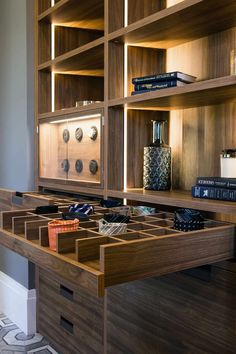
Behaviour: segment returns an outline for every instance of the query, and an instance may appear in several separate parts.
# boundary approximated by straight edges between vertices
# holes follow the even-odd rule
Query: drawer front
[[[71,338],[76,335],[76,342],[80,350],[81,347],[83,353],[102,353],[103,349],[103,329],[104,303],[103,299],[94,296],[85,291],[80,287],[74,287],[60,279],[54,279],[54,276],[43,270],[39,270],[38,293],[38,303],[39,313],[40,315],[40,308],[44,307],[48,308],[52,311],[54,320],[56,319],[56,325],[59,330],[70,333]],[[39,315],[39,323],[42,320]]]

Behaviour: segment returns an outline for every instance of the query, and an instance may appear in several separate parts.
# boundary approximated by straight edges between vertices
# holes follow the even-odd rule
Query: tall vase
[[[171,148],[165,144],[164,139],[164,126],[167,121],[153,121],[153,141],[148,147],[144,147],[144,155],[143,178],[143,185],[145,189],[154,190],[169,190],[171,187]]]

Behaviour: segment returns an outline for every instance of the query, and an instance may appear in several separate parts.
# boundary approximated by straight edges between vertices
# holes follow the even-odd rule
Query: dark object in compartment
[[[103,207],[107,208],[111,208],[120,206],[124,205],[119,201],[118,201],[110,199],[104,200],[104,199],[100,201],[100,205]]]
[[[61,167],[64,171],[65,172],[67,173],[68,172],[70,168],[70,164],[68,159],[64,159],[61,164]]]
[[[96,160],[91,160],[89,164],[89,170],[93,175],[97,173],[98,169],[98,164]]]
[[[82,142],[81,141],[83,137],[83,132],[82,128],[78,127],[75,132],[75,137],[78,142]]]
[[[90,130],[88,134],[89,138],[94,141],[96,140],[98,135],[98,131],[96,127],[94,126],[93,125],[90,129]]]
[[[103,219],[108,222],[111,223],[126,223],[126,224],[130,221],[130,217],[129,216],[119,215],[121,214],[106,213],[108,214],[104,214]]]
[[[40,206],[36,207],[35,212],[35,214],[42,214],[57,213],[58,211],[58,206],[56,205],[48,205],[44,206]]]
[[[81,173],[83,170],[83,161],[80,159],[78,159],[77,161],[76,159],[75,168],[77,172],[77,173]]]
[[[190,231],[199,230],[204,228],[204,219],[200,212],[195,210],[189,209],[180,209],[176,211],[175,212],[174,225],[174,229],[175,229],[186,232]]]
[[[80,221],[88,221],[89,219],[89,218],[85,213],[79,212],[66,212],[68,213],[63,213],[62,215],[62,219],[67,220],[71,220],[78,219]]]
[[[70,138],[70,133],[68,129],[64,129],[63,132],[63,139],[66,144],[69,140]]]
[[[77,212],[83,213],[87,215],[90,215],[94,213],[94,209],[93,205],[87,204],[82,204],[76,203],[78,204],[74,204],[70,205],[69,210],[69,212],[79,213]]]

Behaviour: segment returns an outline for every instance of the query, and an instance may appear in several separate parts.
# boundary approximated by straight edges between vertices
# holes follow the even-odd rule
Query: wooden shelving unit
[[[68,0],[56,1],[53,7],[49,1],[38,1],[36,20],[38,35],[38,61],[36,65],[38,108],[36,114],[39,123],[53,119],[69,119],[76,114],[84,115],[99,111],[104,115],[104,138],[102,142],[104,178],[102,188],[98,188],[69,182],[61,184],[52,180],[37,180],[39,187],[88,193],[110,197],[125,198],[145,202],[187,207],[217,212],[234,213],[234,203],[194,199],[190,195],[190,189],[199,175],[210,176],[219,175],[219,156],[222,149],[236,146],[236,139],[233,133],[235,123],[236,75],[230,75],[230,51],[235,48],[236,22],[234,14],[236,10],[236,1],[168,0],[151,1],[142,0],[112,1],[91,0],[84,2]],[[172,149],[172,192],[145,191],[142,187],[143,148],[151,142],[151,119],[164,118],[168,120],[169,133],[167,139]],[[167,71],[181,71],[197,77],[197,82],[181,87],[170,88],[132,96],[132,77],[150,75]],[[100,101],[87,106],[75,107],[75,101],[84,100]],[[52,98],[52,80],[55,80],[55,92]],[[55,102],[53,110],[51,101]]]

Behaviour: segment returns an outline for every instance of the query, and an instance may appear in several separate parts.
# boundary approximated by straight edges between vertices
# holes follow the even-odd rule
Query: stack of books
[[[183,86],[187,84],[195,82],[196,78],[195,76],[190,75],[177,71],[173,72],[168,72],[154,75],[141,77],[137,77],[132,79],[132,83],[134,86],[134,91],[130,94],[134,95],[144,93],[151,91],[158,90],[171,87]]]
[[[192,196],[196,198],[212,199],[228,201],[236,201],[236,178],[211,177],[198,177],[196,183],[196,185],[192,187]]]

